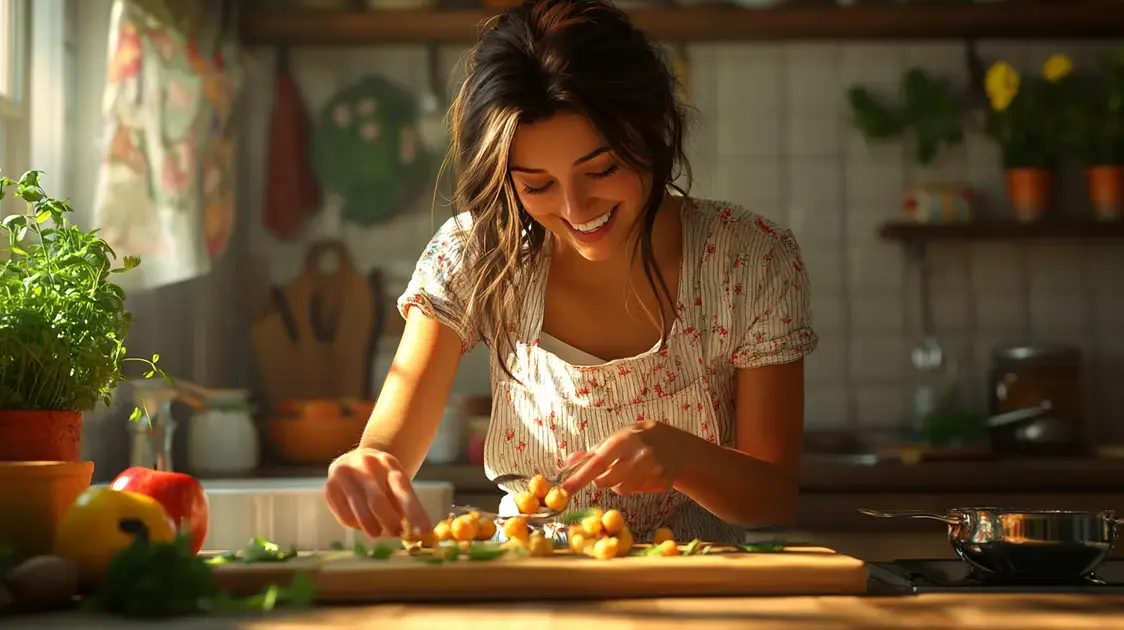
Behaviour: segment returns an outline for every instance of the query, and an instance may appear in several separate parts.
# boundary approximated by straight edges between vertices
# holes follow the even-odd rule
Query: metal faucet
[[[177,391],[171,387],[154,388],[150,385],[134,382],[137,397],[142,406],[147,412],[142,418],[129,424],[132,435],[130,466],[150,468],[163,471],[173,471],[172,452],[173,435],[177,425],[171,413],[172,403],[177,399]]]

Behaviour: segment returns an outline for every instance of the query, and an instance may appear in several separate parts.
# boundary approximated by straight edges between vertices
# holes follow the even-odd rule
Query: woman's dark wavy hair
[[[674,182],[690,180],[690,167],[683,148],[688,113],[677,97],[678,81],[670,69],[664,51],[633,25],[625,13],[601,0],[529,0],[487,23],[467,58],[467,76],[451,108],[452,142],[448,159],[455,171],[453,202],[456,212],[468,211],[472,220],[466,235],[466,322],[489,342],[509,376],[506,355],[513,347],[511,334],[522,309],[520,288],[527,286],[529,271],[546,238],[545,230],[522,208],[508,170],[508,155],[518,124],[547,119],[563,111],[585,115],[626,167],[650,177],[651,185],[638,226],[634,250],[652,290],[666,307],[649,317],[660,326],[662,347],[667,317],[674,313],[675,303],[653,254],[652,231],[657,212],[670,188],[685,194]]]

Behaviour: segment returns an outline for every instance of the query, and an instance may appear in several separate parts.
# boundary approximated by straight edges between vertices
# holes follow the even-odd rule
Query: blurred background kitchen
[[[942,509],[960,504],[1124,508],[1124,215],[1124,55],[1124,3],[959,2],[750,0],[717,6],[696,2],[623,2],[668,50],[699,117],[691,138],[694,195],[739,203],[795,231],[811,275],[814,322],[821,345],[807,360],[806,456],[800,530],[862,557],[949,553],[939,533],[915,536],[911,522],[871,522],[856,507]],[[28,73],[28,109],[2,112],[4,170],[44,169],[47,191],[71,198],[81,224],[101,227],[121,254],[140,254],[145,262],[126,287],[136,320],[129,342],[131,355],[160,354],[160,366],[190,387],[168,393],[155,384],[121,388],[118,405],[88,415],[84,445],[101,481],[163,449],[127,421],[135,400],[157,408],[175,467],[208,478],[321,478],[330,458],[354,444],[392,358],[403,323],[394,307],[422,248],[449,212],[433,182],[446,138],[442,121],[473,26],[504,2],[301,0],[237,3],[86,0],[0,0],[0,16],[33,6],[26,49],[9,45],[9,68]],[[480,458],[489,409],[486,347],[464,359],[439,437],[419,478],[452,482],[458,501],[493,506],[499,498],[483,474]],[[0,22],[15,35],[20,21]]]

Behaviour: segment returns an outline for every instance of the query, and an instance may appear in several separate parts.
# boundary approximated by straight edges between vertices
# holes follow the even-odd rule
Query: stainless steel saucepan
[[[960,558],[982,574],[1010,579],[1029,580],[1069,580],[1089,577],[1108,558],[1115,538],[1117,525],[1124,521],[1115,517],[1114,511],[1020,510],[990,507],[952,508],[943,514],[922,511],[902,510],[883,511],[860,509],[861,513],[880,518],[911,518],[936,520],[947,524],[949,540],[955,552]]]

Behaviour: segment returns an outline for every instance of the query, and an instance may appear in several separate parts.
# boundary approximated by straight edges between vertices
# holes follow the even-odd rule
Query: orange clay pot
[[[0,410],[0,462],[33,461],[62,462],[76,462],[80,455],[80,443],[83,415],[76,411],[46,411]]]
[[[1099,220],[1108,221],[1120,220],[1124,211],[1124,166],[1106,166],[1094,166],[1087,169],[1086,174],[1087,185],[1093,208],[1095,218]]]
[[[1024,222],[1032,222],[1042,219],[1052,206],[1053,196],[1053,172],[1040,168],[1013,168],[1005,171],[1005,180],[1008,195],[1017,219]]]
[[[0,462],[0,546],[10,547],[19,558],[53,553],[54,536],[63,515],[81,493],[89,487],[94,469],[93,462],[26,461],[22,462]]]

